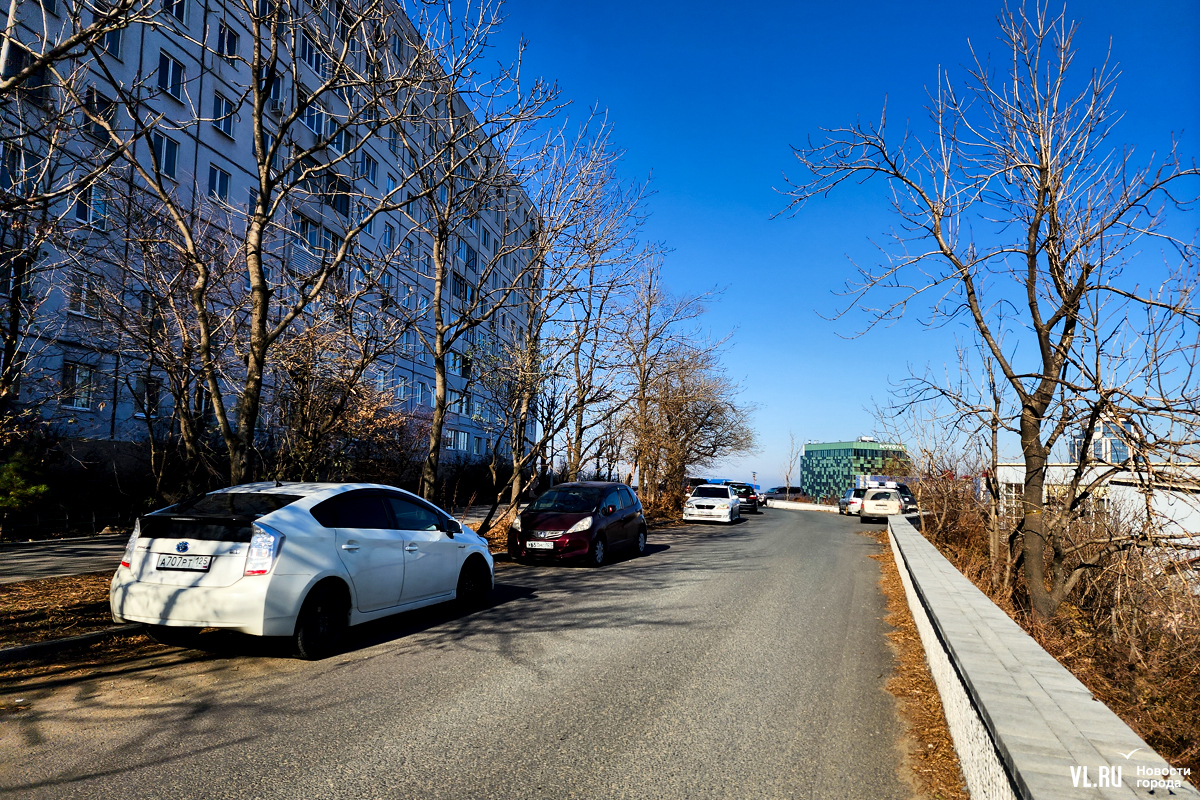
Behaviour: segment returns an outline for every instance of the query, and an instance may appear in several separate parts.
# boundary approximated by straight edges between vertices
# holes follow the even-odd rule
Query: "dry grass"
[[[22,645],[104,629],[113,625],[109,604],[108,593],[112,572],[104,572],[13,583],[0,585],[0,647]]]
[[[884,620],[894,628],[887,637],[895,655],[895,671],[885,687],[895,696],[909,736],[909,744],[906,761],[910,771],[910,782],[922,797],[934,800],[969,800],[960,766],[944,715],[940,697],[926,662],[924,649],[907,602],[903,585],[888,544],[886,531],[870,531],[863,534],[872,536],[887,549],[872,557],[881,564],[880,586],[886,598],[888,613]]]

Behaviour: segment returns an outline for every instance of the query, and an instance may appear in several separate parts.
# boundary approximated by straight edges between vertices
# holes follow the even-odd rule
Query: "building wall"
[[[817,499],[833,496],[839,496],[854,485],[855,476],[863,474],[888,474],[888,468],[894,466],[898,459],[907,462],[908,458],[903,445],[873,442],[850,441],[829,443],[807,444],[801,462],[801,474],[800,487],[803,493]]]
[[[161,115],[178,147],[177,192],[203,214],[215,207],[208,200],[210,168],[228,174],[228,193],[216,224],[242,225],[257,181],[249,114],[235,113],[229,132],[209,120],[215,92],[232,99],[243,95],[251,78],[248,65],[226,61],[214,52],[219,23],[228,25],[238,32],[243,53],[251,47],[249,27],[228,10],[193,0],[186,0],[182,20],[163,14],[156,25],[134,25],[120,32],[104,62],[116,80],[129,84],[156,71],[164,53],[184,64],[185,93],[182,101],[163,93],[145,98],[146,111]],[[144,384],[145,365],[84,303],[71,303],[80,293],[80,275],[88,270],[107,270],[112,280],[123,281],[120,264],[65,265],[40,276],[33,292],[43,300],[23,351],[29,354],[28,375],[22,381],[20,401],[37,409],[68,438],[138,440],[147,436],[147,421],[134,395]],[[406,250],[392,262],[396,314],[431,302],[432,285],[418,273],[430,260],[431,241],[397,214],[375,219],[372,232],[360,235],[360,247],[381,250],[387,225]],[[397,406],[417,411],[431,407],[434,382],[432,358],[413,335],[378,364],[368,380],[393,393]],[[537,214],[522,192],[515,200],[479,214],[476,224],[456,231],[462,245],[454,262],[454,269],[478,291],[479,261],[494,254],[508,224],[518,229]],[[487,449],[496,436],[489,431],[487,399],[476,386],[464,400],[451,406],[444,441],[449,456],[467,458]],[[405,159],[378,135],[367,142],[363,150],[379,165],[374,184],[354,171],[354,190],[381,196],[391,176],[403,183]],[[459,348],[495,349],[514,340],[527,320],[524,304],[514,301]],[[26,41],[32,41],[41,25],[42,9],[34,2],[21,2],[22,14],[27,18]],[[453,368],[448,378],[450,392],[462,394],[471,381]],[[328,207],[312,215],[314,224],[330,226],[337,221]],[[444,300],[446,314],[453,314],[463,302],[452,297],[448,280]],[[523,268],[518,254],[499,274],[509,279]],[[130,231],[111,229],[81,234],[119,239]],[[60,213],[71,221],[77,197],[65,198]],[[147,165],[150,159],[145,143],[138,143],[134,154]],[[161,392],[159,416],[169,415],[169,394]],[[43,6],[62,16],[67,4],[61,0]],[[89,375],[85,390],[75,391],[67,382],[78,381]],[[105,78],[94,68],[92,81],[103,92]],[[285,260],[304,258],[301,248],[288,249]],[[415,34],[410,21],[399,19]]]

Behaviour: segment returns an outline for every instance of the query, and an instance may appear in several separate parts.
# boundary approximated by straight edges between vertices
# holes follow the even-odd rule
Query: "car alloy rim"
[[[595,561],[602,564],[604,556],[604,544],[602,540],[598,540],[595,544]]]

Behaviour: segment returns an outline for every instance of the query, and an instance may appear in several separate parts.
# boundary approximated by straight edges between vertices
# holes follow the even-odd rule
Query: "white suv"
[[[190,635],[205,627],[228,628],[255,635],[292,637],[299,655],[316,659],[334,653],[348,626],[452,599],[479,604],[493,587],[494,567],[486,540],[421,498],[394,487],[373,484],[257,483],[223,489],[143,516],[138,521],[110,587],[110,602],[114,621],[147,623],[155,639],[184,645]]]
[[[902,513],[902,502],[898,490],[892,489],[880,489],[872,488],[867,489],[859,510],[860,522],[865,522],[871,518],[885,518],[890,515],[897,515]]]

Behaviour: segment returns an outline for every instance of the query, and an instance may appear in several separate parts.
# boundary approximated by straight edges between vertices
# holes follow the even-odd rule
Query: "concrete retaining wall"
[[[903,517],[889,518],[891,546],[939,693],[971,797],[1034,800],[1073,800],[1077,798],[1200,798],[1196,791],[1120,719],[953,566]]]
[[[836,513],[839,509],[835,506],[831,506],[809,503],[805,503],[793,501],[786,501],[771,499],[765,501],[766,507],[798,510],[819,511]]]

